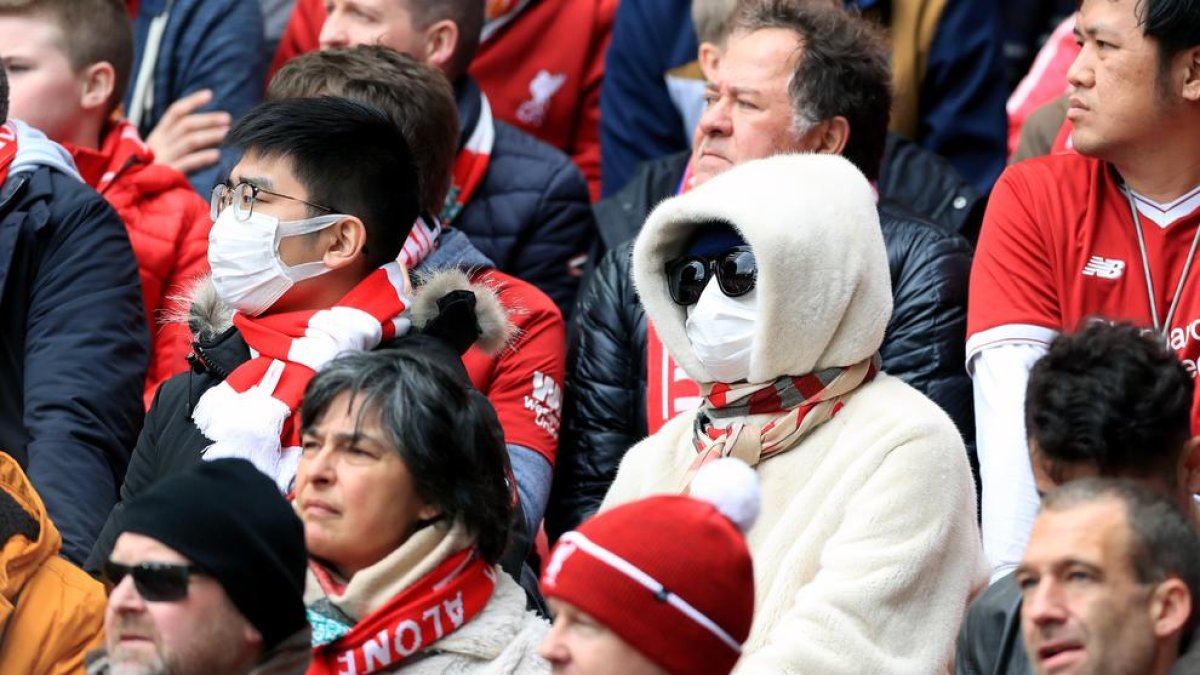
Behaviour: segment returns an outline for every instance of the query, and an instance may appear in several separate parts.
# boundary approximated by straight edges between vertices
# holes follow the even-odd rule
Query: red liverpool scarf
[[[103,138],[101,147],[97,150],[67,145],[84,181],[102,194],[109,188],[120,173],[135,164],[151,164],[154,160],[153,154],[142,140],[135,127],[126,121],[118,121]]]
[[[495,137],[495,129],[494,120],[487,95],[480,93],[481,105],[480,115],[465,145],[457,154],[453,168],[453,176],[451,188],[446,198],[440,218],[443,224],[447,226],[451,225],[478,187],[487,171]]]
[[[753,466],[775,454],[791,449],[807,434],[836,415],[843,408],[842,398],[876,376],[880,367],[877,355],[850,366],[830,368],[801,376],[785,376],[764,384],[734,384],[716,383],[701,385],[704,395],[704,407],[694,426],[693,443],[698,455],[689,470],[689,476],[705,464],[723,457],[733,456]],[[745,422],[749,415],[776,415],[762,426]],[[729,424],[716,425],[723,420],[732,420]]]
[[[344,673],[363,675],[396,669],[404,659],[426,648],[469,622],[482,611],[493,594],[496,583],[496,570],[475,553],[473,546],[453,556],[369,615],[357,621],[349,631],[332,641],[314,646],[313,657],[307,675],[338,675]],[[320,564],[311,563],[316,578],[326,595],[342,590]]]
[[[16,128],[11,121],[0,126],[0,186],[2,186],[7,180],[10,167],[16,155],[18,146]]]
[[[647,434],[652,435],[677,414],[697,408],[702,400],[699,385],[688,377],[666,350],[652,323],[647,319],[647,427]],[[695,186],[690,158],[677,190],[677,196],[686,193]]]
[[[368,351],[409,329],[408,299],[404,294],[404,275],[399,264],[391,262],[374,271],[329,309],[290,312],[255,318],[236,313],[233,322],[251,349],[252,358],[234,370],[225,381],[203,393],[191,417],[203,434],[214,442],[204,453],[206,461],[227,456],[248,459],[262,472],[274,478],[282,491],[286,491],[295,473],[300,454],[299,406],[305,387],[319,369],[340,354]]]

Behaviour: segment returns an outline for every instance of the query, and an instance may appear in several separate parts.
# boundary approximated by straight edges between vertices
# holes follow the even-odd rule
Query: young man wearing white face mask
[[[306,385],[323,365],[342,353],[371,350],[410,330],[413,313],[406,271],[400,254],[419,209],[420,184],[409,145],[389,117],[377,109],[344,99],[328,97],[267,103],[246,114],[232,129],[229,140],[245,152],[228,183],[213,188],[209,257],[213,282],[196,287],[187,320],[194,336],[192,370],[168,380],[157,392],[131,461],[120,496],[126,502],[157,481],[201,461],[225,457],[245,457],[287,492],[300,457],[298,410]],[[104,560],[123,521],[122,503],[111,514],[86,566],[93,570]]]
[[[601,510],[652,494],[685,492],[699,467],[729,455],[753,465],[762,487],[762,513],[746,538],[755,562],[756,607],[754,624],[735,673],[794,672],[845,673],[939,672],[949,665],[965,604],[987,581],[975,515],[976,495],[962,440],[947,414],[917,390],[879,370],[878,353],[892,309],[890,276],[871,185],[848,160],[831,155],[801,154],[746,162],[657,207],[641,230],[633,252],[633,279],[646,312],[671,356],[700,387],[704,401],[698,411],[682,413],[627,453]]]

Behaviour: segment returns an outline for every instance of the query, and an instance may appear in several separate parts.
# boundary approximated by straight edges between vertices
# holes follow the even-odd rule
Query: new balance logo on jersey
[[[1125,262],[1121,260],[1105,258],[1100,256],[1092,256],[1082,270],[1082,275],[1114,280],[1122,276],[1126,266]]]

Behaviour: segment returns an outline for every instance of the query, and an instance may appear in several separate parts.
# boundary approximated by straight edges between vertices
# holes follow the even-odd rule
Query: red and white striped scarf
[[[495,139],[495,124],[488,97],[481,92],[480,96],[481,104],[480,115],[465,145],[457,154],[453,168],[453,175],[451,189],[447,195],[440,219],[445,226],[450,226],[477,189],[487,171]]]
[[[367,351],[410,329],[409,299],[404,293],[404,271],[395,261],[376,269],[329,309],[299,311],[256,317],[234,314],[233,322],[251,349],[252,358],[234,370],[222,383],[206,391],[199,401],[191,417],[201,432],[214,443],[203,453],[206,461],[228,456],[248,459],[262,472],[275,479],[282,492],[288,490],[300,457],[299,407],[305,387],[319,369],[341,354]]]
[[[844,405],[842,399],[863,384],[874,379],[879,370],[879,359],[877,355],[850,366],[830,368],[800,376],[784,376],[766,384],[714,383],[701,385],[705,405],[697,416],[693,431],[693,444],[698,455],[689,469],[689,477],[703,465],[723,457],[734,456],[752,466],[774,455],[792,448],[806,435],[838,413]],[[762,426],[746,421],[749,415],[776,415]],[[729,424],[717,425],[724,420],[732,420]]]
[[[418,217],[410,231],[400,254],[399,259],[406,269],[410,271],[416,268],[435,250],[443,228],[437,218]]]
[[[18,147],[17,134],[15,125],[10,121],[0,126],[0,187],[6,182],[10,167],[16,155]]]

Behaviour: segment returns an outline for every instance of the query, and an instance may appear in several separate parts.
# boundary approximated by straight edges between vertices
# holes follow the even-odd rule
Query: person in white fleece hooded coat
[[[871,185],[849,161],[831,155],[786,155],[745,163],[656,208],[639,234],[633,254],[633,279],[647,314],[669,352],[706,395],[700,410],[681,414],[628,452],[601,509],[653,494],[684,492],[697,466],[724,455],[734,455],[754,466],[762,486],[762,513],[747,538],[754,560],[756,607],[753,628],[735,673],[920,674],[951,671],[956,632],[968,603],[988,579],[977,526],[974,486],[961,436],[946,414],[917,390],[877,369],[877,354],[892,307],[889,272]],[[739,297],[725,297],[714,274],[693,306],[676,304],[668,287],[667,265],[683,256],[701,229],[715,222],[731,225],[730,234],[748,244],[758,268],[753,290]]]

